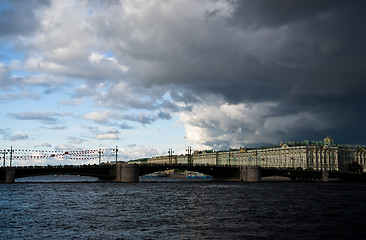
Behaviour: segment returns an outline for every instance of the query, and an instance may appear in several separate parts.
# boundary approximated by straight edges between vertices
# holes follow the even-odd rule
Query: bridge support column
[[[15,181],[15,168],[7,168],[6,171],[6,176],[5,183],[14,183]]]
[[[115,182],[130,183],[135,182],[139,182],[139,166],[135,164],[121,163],[117,163],[116,166],[116,177]]]
[[[322,182],[329,182],[330,180],[329,175],[329,171],[326,170],[322,172]]]
[[[261,178],[261,168],[258,166],[246,166],[242,165],[240,168],[240,181],[253,182],[260,182]]]

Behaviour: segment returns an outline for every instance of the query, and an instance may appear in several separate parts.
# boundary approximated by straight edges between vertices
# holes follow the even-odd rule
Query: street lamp
[[[188,165],[190,165],[192,161],[191,160],[191,155],[192,151],[191,146],[187,146],[189,147],[186,149],[186,151],[188,155]]]
[[[10,156],[10,169],[12,166],[12,155],[14,151],[12,148],[12,147],[11,145]],[[8,149],[8,151],[9,151],[9,150]]]
[[[2,153],[3,153],[3,167],[5,167],[6,154],[9,153],[4,149]]]
[[[103,152],[100,148],[98,152],[99,154],[99,165],[101,165],[101,157]]]
[[[117,165],[117,160],[118,154],[117,156],[118,150],[117,145],[115,151],[115,156],[116,163]]]
[[[172,155],[174,152],[170,147],[168,151],[169,157],[169,164],[172,164]]]

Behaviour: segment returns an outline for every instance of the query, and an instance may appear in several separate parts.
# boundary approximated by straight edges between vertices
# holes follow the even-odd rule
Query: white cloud
[[[0,64],[0,103],[6,103],[26,98],[38,99],[41,104],[44,99],[57,99],[55,105],[61,102],[64,106],[57,106],[77,112],[88,112],[81,121],[89,120],[99,124],[127,127],[118,120],[138,122],[145,126],[161,119],[169,120],[177,111],[186,129],[187,140],[194,142],[198,145],[218,148],[266,142],[277,142],[287,134],[296,139],[300,134],[313,134],[334,127],[334,132],[340,132],[337,123],[356,121],[354,133],[362,138],[364,114],[361,110],[364,97],[364,71],[360,63],[364,62],[363,31],[354,31],[355,19],[364,19],[362,6],[357,3],[309,3],[293,4],[289,7],[278,7],[279,11],[270,11],[269,1],[188,0],[180,1],[100,1],[96,6],[93,0],[65,1],[50,0],[48,5],[30,4],[23,18],[31,20],[31,32],[27,24],[19,24],[25,29],[2,28],[0,32],[5,34],[13,52],[0,54],[4,62]],[[51,110],[38,109],[26,114],[8,114],[16,120],[36,120],[54,124],[62,117]],[[100,139],[116,139],[118,133],[98,133]],[[77,107],[92,106],[94,102],[94,107],[80,111]],[[17,26],[15,19],[9,18],[12,26]],[[46,109],[51,103],[39,105]],[[15,8],[21,6],[9,4]]]
[[[8,113],[8,117],[9,116],[15,119],[22,120],[34,120],[42,122],[48,124],[54,124],[60,122],[59,117],[64,117],[73,115],[72,114],[72,113],[63,112],[65,113],[50,112],[24,112],[22,113]]]
[[[187,140],[195,143],[197,148],[212,148],[217,149],[235,147],[241,147],[258,144],[269,143],[276,144],[281,140],[291,140],[289,139],[281,139],[288,135],[298,131],[312,131],[325,130],[334,127],[328,124],[324,116],[318,115],[308,112],[302,112],[294,114],[274,115],[275,110],[278,108],[278,103],[266,102],[268,103],[256,103],[246,104],[242,103],[236,104],[229,104],[222,101],[222,99],[215,99],[217,100],[194,105],[191,111],[185,111],[180,113],[180,121],[186,126],[186,134]]]
[[[48,148],[53,146],[47,142],[44,143],[38,146],[34,146],[37,147],[48,147]]]
[[[105,59],[104,55],[97,53],[93,52],[95,53],[91,53],[89,56],[89,61],[92,63],[98,63],[104,59]]]
[[[77,137],[69,137],[70,143],[78,145],[82,144],[85,140],[81,138]]]
[[[77,150],[77,149],[74,145],[70,145],[60,144],[56,146],[55,145],[55,150],[58,151],[64,151]]]
[[[18,133],[20,134],[13,135],[8,137],[8,140],[12,141],[25,140],[29,138],[29,136],[25,133]]]
[[[52,86],[54,87],[58,85],[62,85],[68,83],[62,77],[51,75],[34,75],[36,76],[31,76],[24,78],[23,77],[22,83],[28,85],[36,85],[38,86],[43,85],[48,86]]]
[[[97,137],[97,139],[102,140],[117,140],[119,139],[118,135],[118,131],[109,131],[109,132],[101,134],[100,133]]]
[[[264,135],[262,136],[255,136],[255,129],[259,129],[263,127],[263,124],[266,118],[266,115],[270,113],[272,108],[277,105],[274,103],[268,103],[246,104],[242,103],[238,104],[228,104],[221,99],[217,99],[213,102],[211,98],[210,102],[194,105],[191,111],[185,111],[180,113],[180,119],[183,124],[185,124],[187,140],[208,148],[220,148],[239,147],[249,143],[255,143],[267,140]]]
[[[128,160],[130,160],[142,158],[157,156],[160,156],[165,154],[165,151],[163,151],[152,146],[146,146],[142,145],[136,146],[136,144],[131,144],[133,145],[126,147],[128,148],[119,148],[119,150],[118,155],[119,155],[121,159]]]
[[[39,72],[57,74],[62,74],[67,72],[67,68],[64,66],[55,62],[49,61],[47,61],[41,58],[30,58],[26,60],[25,65],[25,69],[34,72]]]
[[[9,69],[5,64],[0,62],[0,88],[3,88],[8,86],[10,77],[10,73]]]
[[[91,112],[85,115],[84,118],[84,119],[92,121],[99,123],[106,123],[110,121],[113,115],[113,112],[108,110],[108,111],[101,112],[97,111]]]
[[[97,136],[97,139],[102,140],[118,140],[119,138],[117,134],[109,133],[105,134],[101,134]]]
[[[23,69],[23,65],[21,61],[19,60],[14,60],[9,64],[9,68],[12,70],[19,70]]]
[[[89,56],[89,62],[91,63],[93,67],[99,67],[99,70],[105,72],[112,71],[112,72],[116,70],[120,71],[122,73],[126,73],[129,71],[129,67],[118,63],[117,59],[113,57],[108,57],[102,54],[100,54],[96,52],[92,52]]]

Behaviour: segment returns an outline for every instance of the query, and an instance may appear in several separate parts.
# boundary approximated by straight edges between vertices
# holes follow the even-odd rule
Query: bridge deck
[[[15,178],[43,175],[56,174],[62,174],[79,175],[96,177],[102,180],[113,180],[116,176],[116,170],[115,165],[84,165],[80,166],[68,165],[63,166],[45,166],[35,167],[31,166],[23,167],[15,167]],[[152,164],[150,165],[139,165],[139,174],[140,176],[159,171],[162,171],[170,169],[178,169],[198,172],[209,175],[215,178],[238,179],[240,175],[240,166],[201,165],[166,164],[162,165]],[[288,169],[265,168],[261,168],[261,177],[272,176],[279,176],[288,177],[294,180],[318,180],[322,178],[322,171],[311,171]],[[366,181],[366,173],[329,172],[329,177],[347,181]],[[0,166],[0,182],[4,182],[6,177],[6,168]]]

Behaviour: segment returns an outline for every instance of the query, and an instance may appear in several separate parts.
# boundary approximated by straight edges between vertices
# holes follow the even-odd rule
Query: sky
[[[304,1],[282,0],[163,0],[112,0],[108,1],[86,0],[0,0],[0,149],[36,149],[48,151],[63,151],[118,148],[119,159],[124,161],[167,154],[171,147],[175,154],[185,154],[188,146],[195,150],[212,149],[216,150],[266,145],[289,141],[320,140],[329,135],[339,144],[365,144],[366,41],[366,2],[354,0],[310,0]],[[42,163],[69,163],[67,158],[57,160],[44,159]],[[26,163],[33,164],[35,160],[29,159]]]

